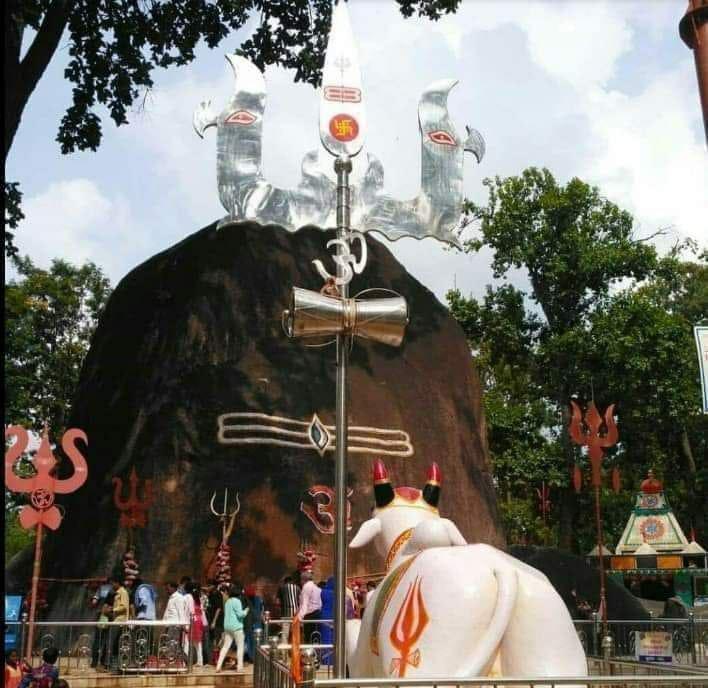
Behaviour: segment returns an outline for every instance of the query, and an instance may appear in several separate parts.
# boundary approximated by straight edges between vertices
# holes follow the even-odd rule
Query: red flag
[[[295,683],[300,683],[302,680],[302,673],[300,651],[301,622],[297,614],[293,617],[291,631],[291,675]]]

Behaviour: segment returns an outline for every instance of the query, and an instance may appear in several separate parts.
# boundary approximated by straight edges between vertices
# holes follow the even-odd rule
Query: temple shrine
[[[650,470],[640,486],[632,511],[613,555],[608,550],[603,550],[603,558],[609,562],[608,576],[623,585],[644,602],[654,612],[662,612],[662,604],[671,598],[677,598],[689,609],[702,607],[708,612],[708,556],[705,549],[693,539],[689,540],[684,533],[665,495],[663,484]],[[588,556],[597,558],[597,547]]]

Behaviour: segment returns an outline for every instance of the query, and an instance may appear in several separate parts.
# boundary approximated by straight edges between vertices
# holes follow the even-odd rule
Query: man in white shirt
[[[189,639],[188,634],[190,619],[190,615],[188,607],[187,597],[178,590],[178,586],[174,583],[167,583],[167,591],[169,596],[163,617],[164,620],[183,627],[182,640],[182,646],[186,656],[189,652]]]
[[[300,596],[300,602],[297,615],[300,621],[314,621],[320,619],[322,603],[321,598],[321,590],[318,585],[314,582],[312,573],[306,571],[301,574],[301,581],[304,581]],[[305,644],[311,644],[312,634],[318,631],[318,623],[304,623],[303,626]]]

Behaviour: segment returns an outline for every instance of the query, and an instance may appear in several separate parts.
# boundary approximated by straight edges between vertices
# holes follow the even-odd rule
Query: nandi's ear
[[[441,520],[444,525],[450,540],[451,544],[456,546],[468,544],[466,540],[460,532],[455,524],[451,520],[444,518],[439,520]]]
[[[350,548],[357,548],[367,544],[373,540],[381,531],[382,527],[379,519],[375,517],[363,522],[357,533],[349,545]]]

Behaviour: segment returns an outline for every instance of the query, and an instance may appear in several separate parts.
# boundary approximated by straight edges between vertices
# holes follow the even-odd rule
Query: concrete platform
[[[157,673],[138,676],[134,675],[99,672],[93,670],[74,672],[62,672],[60,677],[67,680],[71,688],[172,688],[181,687],[220,688],[251,688],[253,684],[252,667],[248,666],[242,674],[225,670],[217,674],[214,667],[210,666],[202,668],[193,668],[190,674],[164,674]]]

